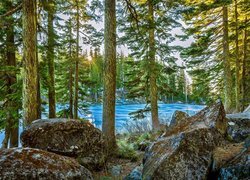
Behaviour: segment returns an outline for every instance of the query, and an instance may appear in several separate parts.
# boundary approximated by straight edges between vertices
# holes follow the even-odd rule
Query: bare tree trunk
[[[157,104],[158,98],[157,86],[156,82],[157,72],[155,62],[155,54],[156,52],[155,45],[154,24],[154,15],[153,2],[152,0],[148,0],[149,19],[149,52],[150,70],[150,89],[151,107],[151,113],[153,130],[157,130],[159,128],[158,109],[158,102]]]
[[[9,113],[7,121],[9,121],[10,141],[10,147],[17,147],[18,145],[18,127],[19,123],[18,116],[18,106],[15,101],[16,100],[10,99],[9,99],[7,103],[8,105],[7,109],[9,109]],[[12,19],[11,26],[7,31],[7,65],[9,66],[16,67],[15,47],[14,34],[14,19],[13,21]],[[8,75],[7,80],[7,84],[8,94],[11,95],[11,94],[15,93],[15,89],[12,87],[16,82],[16,73],[14,72],[12,72]]]
[[[243,110],[247,107],[248,103],[246,102],[250,102],[250,82],[249,84],[250,78],[250,62],[247,58],[248,36],[247,25],[244,30],[243,41],[243,56],[242,73],[242,106],[242,110]],[[245,19],[245,26],[247,23],[247,16]]]
[[[4,139],[3,139],[1,148],[4,149],[8,148],[8,145],[10,137],[10,125],[7,121],[5,129],[5,134]]]
[[[38,69],[37,65],[36,44],[37,40],[36,39],[36,27],[37,29],[36,22],[36,1],[34,0],[23,0],[23,16],[22,14],[23,22],[23,41],[24,47],[23,51],[24,55],[24,80],[23,85],[24,83],[23,90],[23,114],[25,126],[29,124],[33,121],[37,119],[38,115],[38,107],[39,109],[38,100],[38,95],[37,91],[38,83],[38,79],[37,75]]]
[[[225,109],[227,113],[232,112],[233,110],[233,103],[232,78],[230,65],[229,60],[229,49],[228,30],[228,9],[225,5],[223,8],[223,55],[224,73],[224,77],[225,103]]]
[[[17,147],[18,145],[18,127],[19,123],[18,114],[18,105],[16,101],[15,103],[14,94],[16,93],[16,89],[12,86],[16,84],[16,72],[13,70],[11,70],[6,73],[5,78],[5,83],[7,96],[6,97],[6,102],[4,103],[4,107],[7,111],[6,118],[5,133],[5,137],[2,143],[2,148],[8,148],[9,143],[11,147]],[[9,20],[8,18],[9,26],[6,30],[6,57],[5,64],[6,66],[15,68],[16,67],[15,44],[14,23],[14,18],[10,15]],[[7,10],[13,8],[12,3],[11,1],[7,1],[2,4]]]
[[[40,82],[40,64],[38,58],[38,50],[36,51],[37,63],[37,70],[38,68],[37,72],[37,76],[38,80],[36,81],[38,81],[37,86],[37,109],[38,107],[37,119],[41,119],[42,110],[41,109],[41,93],[40,89],[41,91]]]
[[[79,76],[78,78],[79,74],[79,66],[78,68],[79,62],[79,31],[80,27],[79,12],[79,4],[78,0],[76,1],[77,5],[77,16],[76,14],[77,22],[77,37],[76,42],[77,40],[76,50],[76,54],[75,71],[75,88],[74,105],[74,119],[77,119],[78,117],[78,88]]]
[[[104,69],[104,78],[103,107],[103,119],[102,130],[104,134],[107,143],[108,149],[108,153],[114,153],[114,150],[116,146],[115,131],[115,104],[116,82],[116,11],[115,9],[116,5],[116,1],[114,0],[105,0],[105,32],[104,36],[105,40],[105,44]]]
[[[235,41],[236,47],[235,54],[236,68],[235,85],[235,90],[236,98],[235,96],[236,104],[236,111],[239,112],[240,110],[240,67],[239,50],[239,43],[238,39],[239,35],[238,28],[238,19],[237,0],[235,0],[235,35],[236,37]]]
[[[69,116],[72,120],[73,116],[73,67],[72,63],[70,63],[69,78],[69,97],[70,95],[69,100]],[[70,48],[69,46],[70,50],[69,49],[70,53],[69,51],[70,54],[70,62],[72,59],[72,28],[71,19],[70,21],[69,28],[70,44]]]
[[[56,116],[56,109],[55,90],[55,86],[54,67],[54,48],[55,42],[54,38],[55,38],[54,32],[54,28],[53,24],[54,20],[54,7],[55,5],[53,1],[52,1],[47,4],[48,8],[47,10],[48,14],[48,48],[47,52],[48,68],[48,88],[49,106],[49,118],[55,118]]]
[[[41,95],[40,88],[41,90],[40,83],[40,65],[38,57],[38,48],[36,47],[36,51],[37,67],[37,76],[38,80],[36,81],[38,81],[37,86],[37,107],[38,111],[37,115],[37,119],[41,119]],[[36,15],[36,25],[38,22],[38,13],[37,15],[38,8],[37,10],[38,5],[37,2],[35,7],[37,8],[35,9]],[[36,36],[36,45],[38,44],[37,38]],[[37,32],[36,35],[37,36]],[[38,27],[37,28],[38,30]]]

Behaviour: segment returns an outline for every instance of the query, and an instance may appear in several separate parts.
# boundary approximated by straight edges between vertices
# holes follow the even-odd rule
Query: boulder
[[[213,160],[212,171],[209,178],[212,179],[220,179],[224,180],[231,179],[248,179],[250,176],[250,156],[249,145],[247,145],[243,143],[240,143],[236,144],[229,144],[225,146],[221,147],[217,147],[214,151],[213,156]]]
[[[227,129],[228,134],[232,139],[235,142],[242,142],[249,136],[250,132],[250,113],[239,113],[235,114],[227,114],[228,124],[228,131]]]
[[[205,108],[196,114],[196,115],[186,118],[183,122],[176,125],[169,129],[165,132],[164,136],[168,136],[181,133],[181,132],[188,131],[195,129],[206,128],[214,128],[218,130],[221,134],[225,134],[227,131],[227,120],[225,117],[225,112],[224,107],[221,101],[217,101],[216,103],[210,106]]]
[[[72,179],[92,180],[93,178],[91,173],[87,169],[82,166],[74,159],[67,157],[58,155],[54,153],[49,152],[37,149],[25,148],[13,148],[11,149],[4,149],[0,150],[0,179],[5,180],[14,179],[18,180],[19,179],[34,179],[49,180]]]
[[[136,167],[131,171],[131,173],[127,175],[124,179],[125,180],[142,180],[142,172],[143,166],[141,165]]]
[[[224,108],[221,102],[218,102],[210,107],[208,107],[201,111],[197,115],[188,118],[185,122],[178,124],[168,131],[149,147],[144,156],[143,179],[206,179],[212,162],[212,153],[216,147],[226,144],[225,138],[224,137],[226,133],[227,121],[225,117],[225,113]]]
[[[167,131],[170,127],[171,128],[184,122],[189,116],[188,114],[182,111],[180,111],[176,110],[173,114],[169,125],[167,128]]]
[[[105,143],[102,134],[100,130],[96,128],[90,123],[87,121],[74,120],[64,119],[51,119],[45,120],[41,119],[33,122],[21,135],[22,146],[27,147],[36,148],[44,150],[71,157],[77,158],[78,162],[83,165],[89,169],[100,169],[103,165],[105,161],[106,157]]]

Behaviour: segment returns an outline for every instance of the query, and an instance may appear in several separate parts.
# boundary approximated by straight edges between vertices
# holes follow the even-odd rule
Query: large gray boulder
[[[211,180],[212,179],[219,179],[223,180],[234,179],[245,179],[245,180],[249,179],[250,175],[250,157],[249,144],[240,143],[236,144],[237,143],[233,144],[229,144],[225,146],[216,148],[213,153],[213,160],[212,171],[210,175]]]
[[[225,112],[224,107],[221,101],[217,101],[216,103],[210,106],[205,108],[199,112],[195,115],[187,118],[183,121],[177,125],[174,126],[166,131],[164,135],[165,137],[191,130],[205,128],[214,128],[218,130],[221,134],[226,134],[227,132],[227,120],[225,117]]]
[[[99,169],[103,166],[106,159],[106,154],[105,143],[101,131],[93,126],[92,124],[87,121],[74,120],[64,119],[41,119],[33,122],[21,135],[22,146],[27,147],[36,148],[44,150],[71,157],[77,158],[78,162],[83,165],[89,169]]]
[[[201,111],[197,115],[188,118],[185,122],[178,124],[168,131],[160,138],[156,142],[152,144],[146,152],[144,158],[143,179],[169,179],[167,180],[176,179],[206,179],[208,175],[212,160],[212,153],[216,147],[226,144],[224,137],[226,135],[227,127],[227,121],[225,117],[225,113],[224,108],[221,102],[218,102],[210,107],[208,107]]]
[[[171,128],[180,124],[186,121],[189,116],[188,114],[182,111],[180,111],[177,110],[173,113],[169,126],[167,127],[167,131],[170,127]]]
[[[4,149],[0,150],[0,179],[5,180],[21,180],[19,179],[28,180],[32,179],[47,180],[57,180],[66,179],[71,180],[75,179],[84,180],[92,180],[93,178],[91,173],[87,169],[82,166],[74,159],[68,157],[57,155],[57,154],[37,149],[25,148],[14,148],[10,149]]]
[[[250,134],[250,112],[248,113],[243,113],[231,114],[227,114],[228,124],[228,131],[227,129],[228,134],[232,139],[235,142],[243,142]]]

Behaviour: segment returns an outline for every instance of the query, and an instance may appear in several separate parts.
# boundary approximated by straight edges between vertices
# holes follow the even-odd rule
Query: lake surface
[[[159,108],[159,118],[161,122],[161,123],[168,124],[174,111],[178,110],[186,112],[190,115],[194,115],[206,106],[199,105],[183,104],[158,104]],[[128,122],[133,121],[130,116],[129,113],[136,111],[145,107],[145,104],[129,104],[127,105],[116,105],[116,130],[117,132],[121,132],[126,131],[126,127],[129,123]],[[101,129],[102,123],[102,105],[98,104],[99,105],[92,105],[87,109],[89,109],[89,113],[79,113],[79,117],[82,118],[86,118],[96,127]],[[147,117],[143,119],[144,121],[149,122],[151,121],[150,114],[151,113],[147,113]],[[0,146],[2,142],[2,141],[4,137],[4,133],[2,130],[0,133]],[[57,107],[57,110],[60,110],[66,107],[61,105]],[[46,112],[43,114],[43,118],[46,118]],[[20,127],[20,134],[23,130],[22,126]],[[48,111],[47,107],[45,111]]]
[[[178,110],[186,112],[190,115],[194,115],[206,106],[197,105],[183,104],[158,104],[159,108],[159,118],[162,123],[169,123],[169,122],[174,111]],[[128,113],[130,113],[140,109],[143,109],[145,106],[145,104],[132,104],[128,105],[116,105],[116,128],[118,131],[122,131],[127,124],[128,121],[132,120]],[[102,123],[102,106],[100,105],[94,105],[89,108],[89,109],[92,114],[88,116],[91,121],[96,127],[101,129]],[[151,117],[150,113],[148,113],[146,119],[150,121],[151,120],[150,115]]]

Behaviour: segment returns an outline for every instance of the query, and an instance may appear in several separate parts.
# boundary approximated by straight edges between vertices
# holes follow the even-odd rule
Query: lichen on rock
[[[93,179],[92,175],[89,170],[79,164],[75,159],[63,156],[58,155],[54,153],[49,152],[37,149],[27,148],[12,148],[10,149],[4,149],[0,150],[0,179],[6,180],[13,179],[34,179],[49,180],[72,179],[91,180]]]
[[[96,128],[90,123],[87,121],[74,120],[66,119],[42,119],[34,121],[21,135],[21,138],[23,147],[28,147],[41,149],[63,155],[76,158],[81,164],[90,169],[99,169],[103,166],[106,159],[106,151],[104,139],[100,130]]]
[[[204,109],[194,116],[187,118],[180,123],[174,126],[170,129],[154,143],[149,148],[146,152],[144,158],[143,179],[205,179],[208,175],[212,160],[212,152],[217,147],[227,143],[225,139],[227,128],[227,121],[225,117],[225,112],[222,104],[220,101],[215,104]]]

